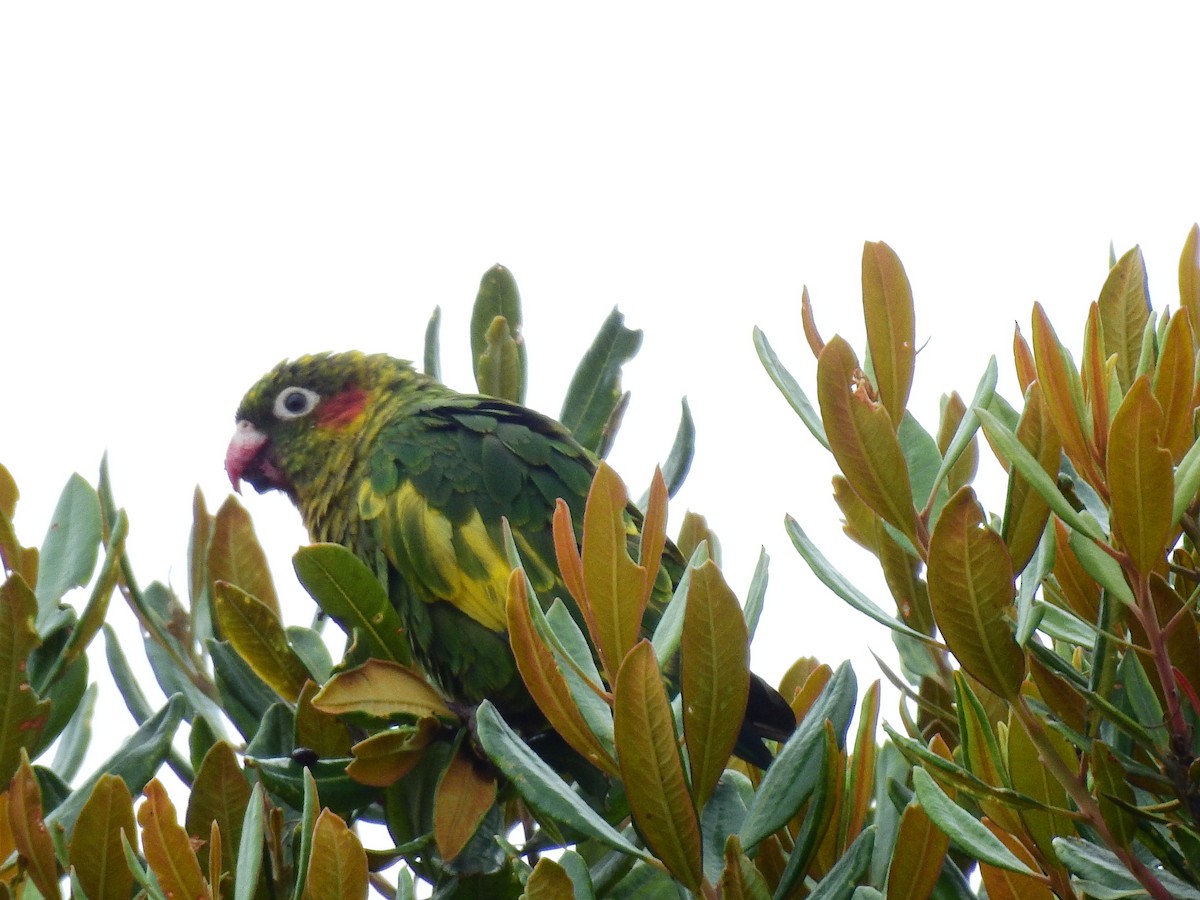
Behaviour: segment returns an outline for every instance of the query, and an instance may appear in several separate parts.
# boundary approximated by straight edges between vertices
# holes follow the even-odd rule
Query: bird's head
[[[281,490],[296,500],[316,473],[350,461],[345,458],[380,403],[380,398],[419,378],[409,363],[385,356],[350,353],[308,355],[280,363],[255,384],[243,398],[236,413],[236,430],[227,450],[225,468],[236,491],[243,480],[258,491]]]

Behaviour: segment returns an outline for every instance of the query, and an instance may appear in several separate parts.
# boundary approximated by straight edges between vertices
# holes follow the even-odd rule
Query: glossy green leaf
[[[693,573],[685,618],[682,646],[682,670],[683,726],[692,782],[692,794],[697,808],[703,808],[729,760],[744,716],[749,688],[748,637],[740,604],[711,559]]]
[[[785,368],[762,331],[756,326],[753,333],[754,344],[762,365],[776,386],[810,432],[825,448],[829,450],[829,442],[821,417],[791,373]]]
[[[293,564],[298,578],[323,611],[336,621],[347,634],[356,633],[366,655],[410,665],[411,659],[407,643],[403,636],[403,626],[377,576],[349,550],[338,544],[320,543],[300,548],[293,557]]]
[[[996,867],[1029,875],[1035,874],[1013,854],[973,816],[948,797],[924,769],[918,767],[913,769],[913,784],[918,801],[935,824],[963,851]]]
[[[752,642],[761,616],[768,582],[768,572],[770,559],[764,547],[760,547],[760,553],[747,591],[744,609],[744,616],[746,624],[748,642]]]
[[[1077,837],[1059,837],[1054,840],[1055,851],[1059,859],[1080,880],[1075,883],[1093,897],[1106,898],[1136,897],[1145,893],[1144,888],[1110,849],[1089,842]],[[1158,867],[1153,873],[1174,900],[1200,900],[1200,890]]]
[[[862,257],[862,293],[868,345],[880,401],[889,414],[893,423],[899,424],[905,411],[915,367],[915,318],[911,288],[902,264],[893,250],[884,242],[866,242]]]
[[[1130,607],[1135,604],[1135,598],[1118,562],[1095,542],[1073,530],[1069,535],[1067,543],[1083,570],[1113,596]]]
[[[838,751],[830,722],[825,722],[825,740],[819,762],[820,771],[812,794],[803,809],[803,817],[789,853],[786,864],[776,886],[775,895],[783,897],[790,896],[808,873],[821,846],[823,840],[829,836],[831,828],[837,828],[831,817],[839,803],[842,786],[840,777],[842,773],[837,758]]]
[[[819,403],[832,454],[850,485],[868,506],[897,529],[913,543],[917,543],[916,514],[912,501],[908,468],[896,432],[900,421],[893,422],[884,406],[870,398],[854,352],[844,340],[836,336],[826,345],[818,362],[817,374]]]
[[[252,757],[247,755],[247,764],[258,774],[263,788],[276,800],[298,810],[303,808],[306,778],[310,775],[315,779],[322,805],[341,815],[348,815],[379,800],[380,793],[377,788],[359,783],[347,774],[346,769],[352,759],[346,758],[323,759],[314,764],[304,765],[289,756],[267,757]]]
[[[874,847],[875,828],[872,826],[865,829],[840,856],[829,871],[824,875],[818,885],[808,896],[809,900],[849,900],[860,880],[870,863]]]
[[[603,324],[593,343],[582,359],[570,383],[559,418],[560,422],[570,430],[578,442],[594,452],[600,447],[605,427],[621,399],[621,367],[634,357],[641,345],[642,331],[625,328],[623,315],[615,308]]]
[[[526,348],[521,334],[523,322],[519,292],[514,278],[507,268],[497,263],[482,276],[472,311],[470,329],[472,358],[480,391],[520,403],[524,401],[527,376]],[[489,388],[499,388],[506,393],[499,393]],[[498,326],[497,319],[503,319],[503,326]]]
[[[1172,454],[1162,446],[1162,411],[1150,388],[1149,380],[1141,375],[1133,383],[1113,418],[1109,437],[1108,472],[1114,534],[1129,554],[1139,572],[1147,574],[1161,561],[1172,526],[1171,518],[1174,493]]]
[[[90,581],[98,558],[102,530],[100,504],[95,490],[77,473],[68,480],[59,498],[40,551],[39,574],[35,592],[38,601],[37,622],[39,633],[46,634],[60,600],[69,589],[85,585]]]
[[[312,840],[319,804],[315,780],[310,773],[305,771],[303,801],[297,829],[299,837],[299,844],[296,857],[294,861],[296,875],[291,900],[303,900],[306,891],[308,867],[312,856]],[[402,898],[402,894],[398,889],[397,896]],[[411,881],[407,884],[411,887]]]
[[[129,836],[135,835],[135,820],[131,795],[124,781],[115,775],[104,775],[96,782],[79,813],[70,844],[69,861],[81,888],[88,900],[129,900],[134,877],[125,863],[120,840],[121,829]]]
[[[622,664],[617,679],[614,704],[614,725],[619,765],[634,822],[648,845],[676,879],[695,893],[699,893],[702,880],[700,829],[696,806],[689,793],[683,762],[675,736],[675,725],[653,649],[648,641],[642,641],[632,649]]]
[[[971,488],[966,486],[957,492],[944,509],[931,538],[928,568],[929,595],[935,618],[944,639],[963,668],[1000,697],[1014,697],[1024,676],[1024,656],[1013,637],[1008,615],[1015,597],[1012,564],[1002,538],[984,524],[982,511]]]
[[[75,707],[68,723],[61,733],[51,768],[63,781],[70,782],[76,776],[90,747],[93,735],[93,717],[99,690],[96,682],[92,682],[84,689],[79,702]],[[86,674],[82,681],[86,684]],[[86,667],[82,667],[82,671],[86,672]]]
[[[648,859],[647,854],[632,844],[585,803],[583,799],[529,748],[527,742],[507,725],[490,702],[485,700],[477,709],[476,720],[479,740],[491,760],[531,806],[542,814],[621,852]]]
[[[214,583],[213,604],[215,620],[226,639],[262,680],[286,700],[294,702],[308,677],[307,670],[289,645],[280,619],[268,606],[234,585],[223,581]]]
[[[256,536],[249,514],[231,494],[215,514],[207,561],[207,568],[210,586],[217,581],[229,582],[262,602],[279,617],[280,613],[279,603],[264,552]]]
[[[28,683],[27,663],[30,653],[41,643],[33,624],[39,606],[34,594],[19,575],[13,575],[0,586],[0,785],[6,784],[16,771],[21,758],[21,752],[35,746],[51,712],[50,702],[39,699]]]
[[[1098,303],[1102,328],[1105,358],[1116,356],[1116,372],[1122,391],[1128,391],[1134,380],[1141,347],[1143,332],[1150,313],[1146,282],[1146,271],[1140,247],[1136,246],[1123,255],[1111,269],[1099,296]]]
[[[739,835],[742,845],[750,851],[793,817],[812,793],[820,774],[816,762],[824,744],[825,720],[831,721],[841,746],[854,709],[856,696],[856,679],[849,663],[842,663],[811,706],[794,733],[777,754],[774,762],[766,772]]]

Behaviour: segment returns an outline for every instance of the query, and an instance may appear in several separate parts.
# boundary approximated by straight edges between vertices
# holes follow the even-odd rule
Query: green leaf
[[[162,708],[125,741],[112,757],[105,761],[93,775],[76,787],[69,797],[56,807],[46,818],[47,825],[61,825],[69,834],[82,807],[95,785],[105,773],[116,775],[122,778],[132,791],[141,791],[165,761],[171,749],[171,742],[184,714],[187,702],[179,695],[173,695]]]
[[[983,523],[983,512],[971,487],[964,487],[957,492],[944,509],[931,538],[928,566],[929,595],[935,619],[947,644],[964,669],[998,696],[1012,698],[1024,677],[1024,655],[1014,640],[1008,615],[1015,596],[1011,559],[1001,537]]]
[[[51,704],[46,700],[40,700],[29,684],[27,676],[27,659],[40,642],[33,622],[39,606],[35,596],[19,575],[12,575],[0,588],[0,785],[6,785],[16,771],[21,759],[21,751],[35,746],[51,712]]]
[[[768,580],[769,557],[764,547],[760,547],[760,554],[747,591],[744,615],[746,623],[748,643],[752,643],[763,607]]]
[[[39,576],[35,591],[38,603],[37,627],[40,634],[47,634],[56,612],[58,603],[69,589],[87,584],[90,580],[98,558],[102,530],[100,504],[95,490],[78,474],[73,474],[60,495],[40,551]]]
[[[1084,513],[1077,512],[1058,488],[1057,484],[1045,471],[1039,462],[1020,442],[1015,434],[990,412],[982,408],[975,408],[976,412],[987,435],[1022,475],[1047,502],[1052,510],[1072,529],[1097,540],[1104,540],[1104,535],[1094,518]]]
[[[92,724],[98,693],[98,685],[94,682],[87,686],[66,727],[62,732],[51,768],[64,781],[69,782],[75,777],[89,749],[93,734]]]
[[[750,678],[748,666],[748,637],[740,604],[711,559],[693,573],[685,618],[681,658],[683,710],[683,726],[692,782],[692,794],[697,808],[703,808],[722,774],[735,744],[745,714]]]
[[[1078,885],[1091,896],[1102,899],[1140,896],[1145,894],[1145,889],[1111,850],[1076,837],[1055,837],[1054,848],[1059,860],[1079,879]],[[1173,900],[1200,900],[1200,891],[1161,868],[1153,867],[1151,872],[1167,890]]]
[[[1135,605],[1135,598],[1118,562],[1094,541],[1076,531],[1071,531],[1068,538],[1068,545],[1085,572],[1101,585],[1114,597],[1130,607]]]
[[[299,549],[293,557],[293,564],[298,578],[321,609],[337,622],[347,634],[357,634],[367,656],[391,660],[404,665],[411,664],[411,657],[401,622],[377,576],[348,549],[338,544],[319,543]]]
[[[295,861],[296,880],[291,900],[303,900],[306,888],[308,867],[312,854],[313,831],[318,813],[319,800],[315,780],[310,773],[305,770],[303,804],[298,825],[299,847]]]
[[[829,441],[820,416],[796,380],[783,365],[763,332],[756,326],[753,333],[754,344],[762,365],[776,386],[810,432],[825,448],[829,450]]]
[[[665,669],[675,657],[681,642],[688,593],[693,570],[710,558],[707,542],[701,542],[694,550],[676,585],[675,590],[662,615],[651,639],[661,669]]]
[[[256,894],[263,862],[264,826],[264,803],[263,788],[261,784],[256,784],[253,789],[243,818],[237,854],[237,865],[234,875],[234,900],[253,900]],[[315,896],[346,896],[333,894]]]
[[[984,373],[979,382],[971,402],[960,419],[943,453],[943,459],[934,481],[935,487],[940,486],[970,446],[980,426],[979,418],[973,411],[978,408],[987,408],[993,399],[998,379],[998,367],[995,355],[990,357]],[[951,485],[952,490],[957,489],[957,485]]]
[[[258,730],[268,710],[279,698],[253,671],[237,653],[228,642],[210,640],[205,645],[213,661],[214,680],[218,690],[222,709],[245,738],[251,739]]]
[[[766,771],[739,835],[744,848],[751,850],[793,817],[813,792],[821,773],[816,757],[822,750],[825,738],[825,721],[829,720],[832,724],[840,746],[844,746],[845,734],[854,710],[856,695],[856,679],[849,663],[842,663],[820,693],[791,737],[780,750],[770,768]]]
[[[634,357],[641,345],[642,331],[625,328],[623,315],[615,307],[602,326],[593,343],[582,359],[570,383],[559,420],[583,446],[595,452],[600,446],[605,427],[621,399],[621,367]]]
[[[670,452],[661,469],[669,497],[674,497],[683,483],[690,468],[694,454],[696,431],[689,405],[685,396],[681,402],[682,408],[681,419]],[[649,488],[637,502],[638,508],[645,512],[649,501],[650,493]]]
[[[341,815],[349,815],[381,799],[379,790],[356,781],[345,772],[351,758],[328,758],[306,766],[289,756],[271,757],[248,757],[247,762],[260,777],[262,785],[272,797],[297,810],[303,809],[306,779],[310,775],[316,782],[321,804]]]
[[[798,552],[819,580],[853,608],[879,623],[898,633],[925,643],[932,643],[931,637],[914,630],[879,607],[835,569],[812,542],[797,521],[789,515],[785,517],[785,528]]]
[[[530,749],[526,741],[506,724],[490,701],[483,701],[476,713],[476,725],[480,742],[491,760],[531,806],[542,814],[623,853],[646,859],[652,858],[645,852],[633,845],[585,803],[583,799]]]
[[[497,263],[482,276],[472,313],[470,328],[472,361],[480,391],[520,403],[524,401],[527,376],[526,348],[521,333],[523,322],[519,292],[511,272]],[[489,388],[498,387],[502,381],[507,393],[497,393]],[[504,327],[497,332],[497,319],[504,319]],[[498,377],[501,371],[507,372],[503,377]]]
[[[642,641],[631,650],[621,666],[616,685],[614,705],[614,726],[619,765],[634,822],[650,848],[677,880],[694,893],[699,893],[702,880],[701,837],[696,806],[689,793],[672,714],[652,647],[648,641]]]
[[[851,845],[844,851],[837,861],[808,896],[808,900],[848,900],[855,891],[855,887],[870,863],[874,848],[875,826],[870,826],[862,831]]]
[[[1015,856],[978,820],[948,797],[923,768],[915,767],[913,771],[913,781],[917,799],[933,821],[951,840],[959,848],[979,860],[1000,868],[1028,875],[1036,875]]]
[[[427,325],[425,333],[423,363],[423,372],[436,380],[441,380],[440,361],[439,332],[441,319],[441,311],[440,306],[435,306]],[[295,900],[300,900],[298,894]]]

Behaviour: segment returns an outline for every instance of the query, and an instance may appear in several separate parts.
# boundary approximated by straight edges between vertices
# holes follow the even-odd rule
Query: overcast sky
[[[855,659],[861,684],[879,676],[866,650],[892,653],[887,631],[847,610],[810,577],[781,529],[788,511],[877,602],[889,604],[875,561],[842,537],[829,493],[833,467],[763,374],[750,339],[757,323],[811,393],[814,365],[799,331],[799,293],[808,285],[821,329],[863,347],[859,282],[862,241],[884,239],[900,254],[915,289],[920,356],[911,409],[933,431],[941,392],[971,393],[991,354],[999,355],[1002,393],[1015,403],[1011,332],[1039,299],[1071,348],[1106,275],[1108,248],[1144,247],[1155,308],[1177,307],[1176,267],[1185,235],[1200,213],[1195,6],[1075,4],[950,5],[734,5],[572,4],[107,4],[5,4],[0,11],[0,457],[23,489],[16,525],[26,543],[40,542],[60,487],[74,470],[92,480],[107,448],[118,500],[131,515],[130,552],[140,580],[168,579],[183,591],[191,493],[198,483],[215,509],[229,490],[221,465],[241,393],[282,356],[349,347],[419,359],[427,316],[442,306],[445,380],[469,391],[467,321],[480,274],[497,261],[514,271],[524,299],[533,407],[557,414],[570,370],[614,304],[646,338],[624,381],[634,399],[611,460],[638,495],[673,438],[681,396],[689,396],[699,435],[693,473],[672,511],[702,510],[723,539],[728,580],[742,597],[761,544],[772,554],[772,580],[753,664],[774,681],[797,655]],[[286,499],[246,497],[273,560],[290,621],[307,623],[311,611],[287,561],[304,536]],[[986,453],[985,503],[1002,512],[1003,483]],[[131,619],[121,611],[129,652],[137,654]]]

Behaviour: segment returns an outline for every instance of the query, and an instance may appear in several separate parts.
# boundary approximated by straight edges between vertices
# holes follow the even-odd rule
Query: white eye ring
[[[278,394],[274,403],[273,412],[278,419],[285,420],[298,418],[310,413],[321,399],[319,394],[309,389],[297,386],[292,386],[285,389]]]

